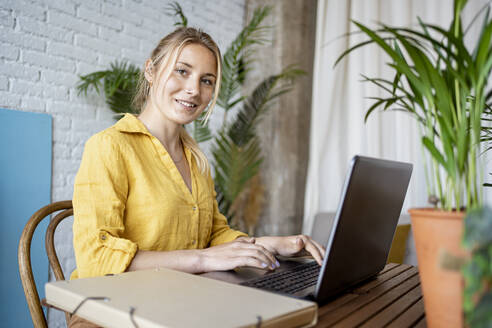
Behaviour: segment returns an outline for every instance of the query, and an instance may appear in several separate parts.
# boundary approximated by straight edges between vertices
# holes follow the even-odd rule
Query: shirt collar
[[[142,133],[155,138],[147,129],[143,123],[135,116],[129,113],[126,113],[123,118],[120,119],[114,126],[117,130],[121,132],[132,133]],[[190,158],[191,152],[189,148],[184,144],[184,150],[187,158]]]
[[[145,126],[137,117],[132,114],[128,113],[126,113],[123,118],[120,119],[114,126],[116,129],[122,132],[135,133],[142,133],[147,135],[151,135],[150,133]]]

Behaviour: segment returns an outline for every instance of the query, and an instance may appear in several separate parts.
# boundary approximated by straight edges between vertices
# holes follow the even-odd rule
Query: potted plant
[[[365,77],[365,81],[375,84],[385,92],[387,96],[374,98],[375,102],[367,111],[365,119],[377,108],[403,110],[418,120],[422,135],[422,145],[425,150],[428,192],[433,208],[410,209],[424,299],[427,322],[430,327],[463,327],[462,294],[462,277],[460,273],[444,269],[438,264],[441,254],[450,254],[456,256],[467,256],[461,245],[465,212],[483,208],[483,181],[484,169],[479,157],[481,149],[482,116],[491,96],[486,90],[492,64],[491,38],[492,26],[488,8],[481,11],[484,17],[479,36],[470,51],[465,45],[464,38],[465,34],[460,15],[468,0],[455,0],[452,24],[447,29],[419,20],[419,29],[393,27],[382,24],[376,29],[371,29],[358,22],[353,22],[369,39],[355,45],[344,52],[337,61],[361,46],[376,44],[392,59],[388,66],[396,73],[393,80]],[[479,22],[477,13],[472,23]]]

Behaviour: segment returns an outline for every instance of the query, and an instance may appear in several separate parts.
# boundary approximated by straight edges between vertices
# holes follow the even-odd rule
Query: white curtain
[[[395,26],[417,26],[417,17],[447,28],[452,20],[453,0],[318,0],[316,43],[314,71],[310,145],[310,156],[306,191],[303,233],[311,233],[314,215],[319,212],[333,212],[337,208],[343,183],[350,160],[356,154],[415,163],[414,169],[403,210],[404,214],[409,207],[427,206],[427,195],[418,128],[414,120],[409,114],[391,111],[372,113],[365,125],[364,118],[366,111],[373,102],[369,97],[382,95],[379,89],[367,83],[361,83],[362,76],[393,78],[392,72],[384,64],[390,60],[375,46],[371,45],[358,49],[333,68],[336,58],[351,45],[366,39],[362,34],[344,35],[357,29],[350,21],[355,20],[374,28],[377,22]],[[470,0],[465,13],[472,18],[474,13],[491,0]]]

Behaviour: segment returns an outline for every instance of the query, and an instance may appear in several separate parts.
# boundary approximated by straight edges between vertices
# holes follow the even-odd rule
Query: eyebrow
[[[193,67],[191,64],[184,62],[180,62],[182,61],[176,63],[184,65],[190,68],[194,68]],[[217,77],[214,74],[210,73],[205,73],[204,76],[211,76],[215,78]]]

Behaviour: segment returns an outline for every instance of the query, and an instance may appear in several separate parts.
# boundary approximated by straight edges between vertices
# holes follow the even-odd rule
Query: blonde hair
[[[160,40],[156,48],[152,51],[150,59],[152,64],[155,80],[163,81],[167,81],[175,66],[179,55],[181,51],[186,45],[193,44],[198,44],[203,46],[210,50],[215,56],[217,65],[217,77],[213,97],[208,106],[204,121],[207,122],[212,112],[218,97],[220,88],[221,74],[222,67],[220,50],[215,42],[210,35],[199,29],[188,27],[182,27],[175,30]],[[134,107],[139,111],[143,109],[150,95],[161,94],[165,83],[160,83],[160,89],[155,91],[145,77],[145,66],[140,75],[136,94],[133,100]],[[209,164],[205,155],[201,150],[196,142],[187,132],[184,127],[181,126],[179,136],[182,144],[190,149],[199,169],[202,173],[206,173],[209,169]],[[159,97],[154,98],[159,100]]]

